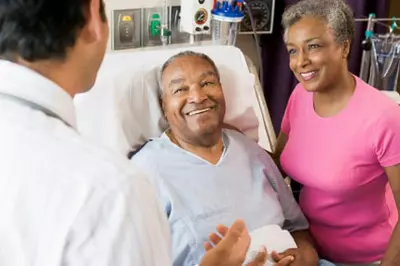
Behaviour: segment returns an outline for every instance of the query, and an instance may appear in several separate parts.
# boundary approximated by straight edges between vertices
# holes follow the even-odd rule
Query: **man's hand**
[[[289,249],[284,252],[278,254],[277,252],[273,251],[271,255],[272,259],[276,262],[279,262],[286,259],[286,258],[290,256],[290,257],[294,258],[293,262],[289,265],[294,266],[317,266],[318,264],[318,257],[313,254],[309,254],[305,252],[302,252],[302,250],[298,248],[296,249]]]
[[[209,235],[210,242],[206,242],[204,245],[206,251],[205,255],[200,263],[200,266],[241,266],[246,258],[246,254],[250,244],[250,237],[246,227],[244,221],[238,219],[229,229],[221,225],[217,227],[217,231],[223,236],[222,240],[215,232]],[[260,260],[265,261],[266,257],[266,253],[258,256]],[[254,266],[262,265],[264,264],[254,264]]]

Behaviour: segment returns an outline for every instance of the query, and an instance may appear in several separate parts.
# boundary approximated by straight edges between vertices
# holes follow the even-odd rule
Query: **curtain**
[[[289,97],[297,82],[290,70],[288,65],[289,59],[282,37],[281,16],[286,6],[297,2],[297,0],[275,0],[275,7],[274,26],[273,33],[261,36],[260,44],[262,50],[263,72],[265,82],[264,87],[264,92],[276,134],[280,131],[280,126],[284,111]],[[377,17],[388,17],[388,12],[389,0],[348,0],[348,2],[353,9],[356,18],[364,18],[368,17],[369,13],[375,13]],[[353,42],[352,49],[349,60],[349,68],[352,73],[358,75],[360,70],[362,50],[361,49],[361,43],[364,38],[364,34],[366,27],[366,22],[356,22],[356,33]],[[385,31],[385,28],[376,24],[375,29],[379,31]]]

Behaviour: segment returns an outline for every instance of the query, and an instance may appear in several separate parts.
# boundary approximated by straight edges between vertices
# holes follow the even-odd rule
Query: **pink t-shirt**
[[[300,198],[300,204],[310,224],[310,230],[316,242],[321,256],[338,263],[365,263],[377,261],[382,259],[389,242],[394,226],[397,221],[397,212],[384,168],[400,164],[400,108],[385,95],[356,77],[357,83],[355,91],[346,108],[336,115],[328,118],[322,118],[315,113],[313,106],[313,93],[307,92],[299,83],[290,98],[282,123],[281,130],[289,136],[288,141],[281,156],[281,164],[287,175],[304,185]]]

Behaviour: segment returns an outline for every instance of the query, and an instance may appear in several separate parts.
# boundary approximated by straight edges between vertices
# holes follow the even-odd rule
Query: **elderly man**
[[[225,102],[218,71],[213,61],[205,55],[188,51],[173,56],[161,68],[161,98],[162,108],[170,127],[159,138],[153,139],[141,148],[132,158],[132,163],[143,169],[157,186],[161,203],[169,220],[173,241],[173,253],[174,265],[193,265],[198,263],[204,254],[203,244],[209,233],[218,223],[230,224],[237,218],[243,218],[251,230],[272,224],[279,225],[291,232],[299,248],[290,250],[282,254],[273,253],[278,265],[294,265],[309,266],[318,264],[318,258],[307,230],[308,224],[277,168],[267,153],[256,144],[239,132],[223,128],[223,121],[225,113]]]

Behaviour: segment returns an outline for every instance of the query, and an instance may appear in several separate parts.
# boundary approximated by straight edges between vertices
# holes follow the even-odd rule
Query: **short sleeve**
[[[286,134],[288,135],[290,133],[291,125],[291,119],[294,106],[293,107],[297,93],[296,92],[299,88],[299,86],[297,86],[293,91],[290,97],[289,98],[288,103],[285,110],[282,121],[281,126],[281,131]]]
[[[296,201],[290,188],[286,183],[279,170],[273,161],[266,152],[264,156],[265,168],[264,173],[272,187],[276,191],[285,219],[284,223],[283,228],[291,232],[303,230],[307,230],[309,226],[308,222]]]
[[[374,128],[375,135],[374,138],[374,147],[377,158],[379,162],[382,167],[388,167],[400,164],[400,106],[394,106],[381,116],[377,124]]]

